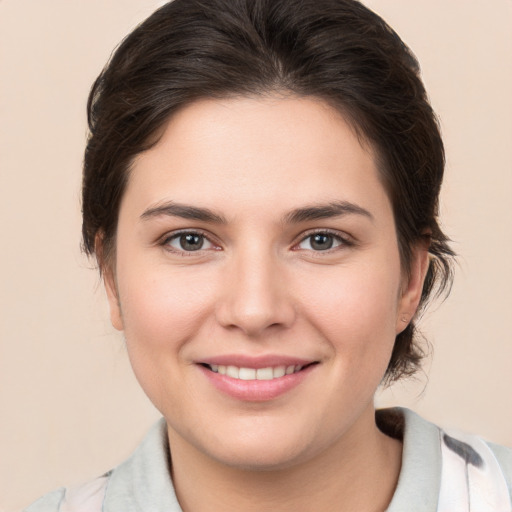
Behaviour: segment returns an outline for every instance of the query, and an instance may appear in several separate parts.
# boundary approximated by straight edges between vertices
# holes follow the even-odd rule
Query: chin
[[[196,436],[196,442],[191,441],[203,454],[219,463],[229,467],[250,471],[271,471],[285,469],[301,463],[313,457],[318,452],[322,451],[323,445],[317,436],[305,436],[303,432],[309,432],[309,428],[300,429],[294,420],[295,426],[289,421],[265,421],[261,418],[253,418],[249,425],[247,421],[237,422],[229,428],[220,428],[215,432],[210,427],[209,436]]]
[[[277,446],[273,442],[264,444],[260,443],[250,446],[243,444],[240,446],[231,446],[222,451],[218,450],[211,454],[218,462],[226,466],[239,470],[259,472],[266,472],[282,470],[299,464],[308,458],[302,449],[298,446]]]

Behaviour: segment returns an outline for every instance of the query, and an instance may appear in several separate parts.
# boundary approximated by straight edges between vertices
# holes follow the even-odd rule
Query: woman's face
[[[317,99],[272,97],[197,101],[172,117],[159,143],[136,158],[120,208],[115,268],[106,278],[113,325],[124,331],[130,360],[141,386],[167,420],[171,444],[240,468],[275,468],[288,466],[352,442],[374,423],[372,399],[388,365],[396,334],[405,328],[418,303],[426,259],[423,250],[415,253],[410,280],[405,278],[401,269],[392,208],[379,177],[371,151],[362,147],[350,127],[336,111]]]

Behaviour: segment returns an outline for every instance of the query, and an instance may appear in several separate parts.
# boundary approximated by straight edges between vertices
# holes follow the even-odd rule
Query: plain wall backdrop
[[[80,215],[79,196],[82,155],[86,136],[85,107],[89,87],[122,37],[163,2],[141,0],[0,0],[0,307],[0,509],[17,510],[53,488],[98,476],[126,458],[158,415],[135,382],[124,349],[122,336],[110,326],[103,290],[92,264],[80,254]],[[436,423],[475,432],[499,443],[512,445],[512,333],[510,327],[512,306],[512,0],[366,0],[366,4],[382,15],[411,47],[419,59],[432,103],[440,117],[447,150],[447,172],[441,206],[442,223],[460,257],[451,298],[425,316],[422,328],[435,349],[433,357],[417,380],[400,383],[376,398],[378,406],[407,405]]]

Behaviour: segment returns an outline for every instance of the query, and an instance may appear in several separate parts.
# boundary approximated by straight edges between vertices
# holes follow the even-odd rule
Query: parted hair
[[[419,243],[428,244],[431,258],[421,298],[419,313],[433,296],[450,290],[453,253],[438,223],[439,196],[445,161],[443,144],[437,119],[429,103],[416,58],[391,27],[376,14],[356,0],[174,0],[157,10],[123,40],[93,85],[87,104],[89,133],[84,159],[82,203],[83,221],[83,249],[89,255],[96,255],[101,271],[114,262],[117,224],[121,199],[130,176],[130,166],[134,157],[156,143],[164,125],[177,110],[199,99],[265,95],[279,93],[320,98],[339,111],[356,132],[362,144],[368,144],[375,154],[380,177],[392,203],[402,265],[408,272],[413,248]],[[425,352],[413,318],[403,332],[397,335],[386,375],[387,383],[415,373]]]

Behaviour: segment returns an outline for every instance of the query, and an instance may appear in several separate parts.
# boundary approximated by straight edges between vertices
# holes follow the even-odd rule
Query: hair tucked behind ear
[[[156,142],[160,128],[177,110],[199,98],[218,98],[237,95],[262,95],[277,92],[321,98],[340,111],[363,139],[372,146],[378,157],[381,177],[392,202],[403,267],[408,270],[413,249],[429,232],[431,261],[420,304],[423,308],[428,299],[450,288],[452,252],[438,223],[438,198],[444,170],[444,151],[437,121],[420,78],[418,63],[409,49],[382,19],[355,0],[174,0],[155,12],[123,41],[93,85],[88,102],[89,138],[85,154],[83,181],[83,245],[86,252],[100,257],[100,267],[113,262],[119,206],[130,174],[130,165],[135,156]],[[415,326],[413,320],[397,338],[387,373],[388,382],[413,373],[424,355],[415,338]],[[101,239],[101,255],[94,244]]]

